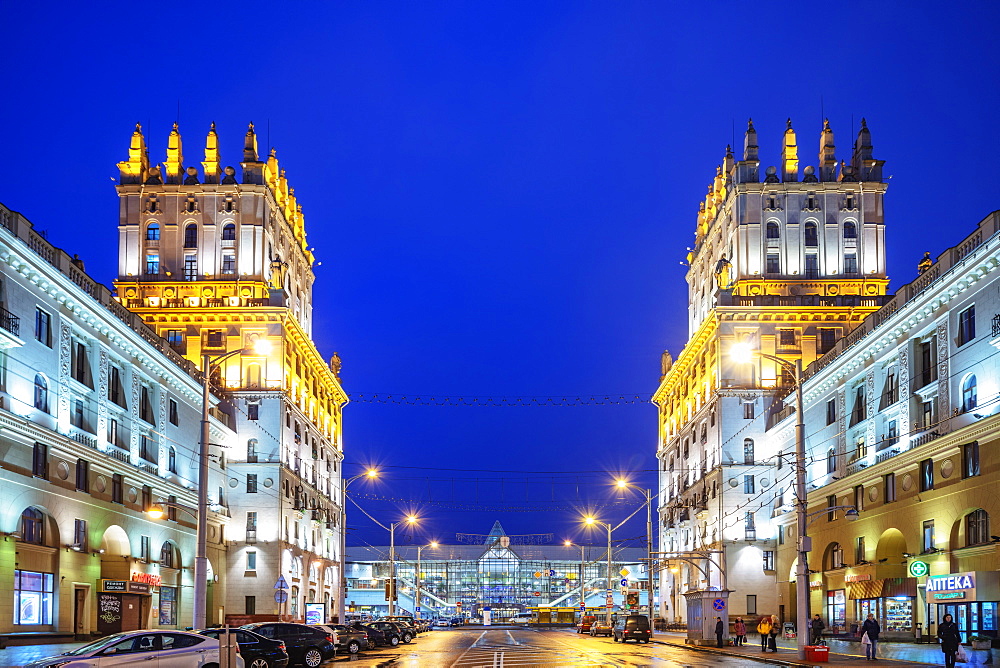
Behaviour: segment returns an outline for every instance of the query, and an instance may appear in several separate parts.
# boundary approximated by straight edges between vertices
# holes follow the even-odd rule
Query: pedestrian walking
[[[813,618],[811,625],[811,644],[814,646],[819,645],[822,641],[822,633],[825,628],[825,624],[818,613]]]
[[[722,649],[723,645],[723,636],[725,631],[725,627],[721,617],[717,617],[716,620],[715,633],[717,640],[717,647]]]
[[[737,617],[736,621],[734,625],[735,641],[735,646],[744,646],[746,643],[746,636],[747,630],[745,622],[743,621],[741,617]]]
[[[956,661],[956,654],[961,643],[961,634],[958,625],[954,622],[952,614],[946,614],[938,628],[938,636],[945,659],[945,666],[948,668],[954,668]]]
[[[777,653],[776,640],[780,630],[780,623],[778,617],[775,615],[771,615],[771,625],[768,638],[768,645],[772,652]]]
[[[761,638],[761,651],[766,653],[767,646],[771,625],[769,616],[762,617],[757,626],[757,630]]]
[[[869,613],[862,626],[862,642],[865,648],[866,656],[866,660],[874,661],[877,657],[877,645],[880,631],[880,627],[873,613]]]

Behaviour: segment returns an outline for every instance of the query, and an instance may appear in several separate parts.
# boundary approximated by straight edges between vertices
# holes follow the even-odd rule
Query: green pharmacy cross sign
[[[909,565],[909,573],[911,577],[920,577],[928,575],[929,571],[929,567],[927,563],[922,561],[912,561]]]

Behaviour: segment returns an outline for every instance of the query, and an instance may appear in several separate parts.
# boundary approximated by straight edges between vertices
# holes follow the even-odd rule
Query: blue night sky
[[[55,244],[81,256],[94,277],[110,286],[116,272],[118,203],[112,182],[136,121],[142,122],[153,162],[163,161],[171,123],[179,121],[188,164],[199,164],[209,123],[217,122],[224,164],[238,165],[247,122],[257,124],[262,154],[273,145],[305,212],[309,240],[322,264],[316,271],[317,344],[322,354],[341,353],[345,390],[356,396],[577,397],[652,394],[664,347],[678,354],[686,337],[684,255],[694,236],[695,213],[728,143],[740,147],[748,116],[759,132],[763,166],[776,163],[787,116],[798,131],[801,165],[815,164],[823,115],[830,117],[840,158],[848,156],[862,116],[891,179],[886,204],[889,273],[896,287],[911,280],[923,251],[942,252],[996,207],[1000,63],[994,47],[1000,4],[961,2],[729,3],[624,2],[4,3],[0,11],[4,32],[0,125],[5,133],[0,173],[0,201],[22,213]],[[606,485],[613,473],[628,472],[642,486],[655,486],[656,412],[642,399],[634,404],[544,407],[460,407],[352,402],[344,411],[348,475],[371,462],[388,468],[361,507],[386,524],[412,507],[424,518],[412,540],[454,542],[455,532],[486,533],[497,518],[511,534],[553,533],[556,539],[591,540],[578,526],[579,509],[596,508],[606,519],[625,516],[638,502],[603,508],[617,497]],[[352,507],[350,543],[386,544],[386,535]],[[643,512],[615,537],[640,536]]]

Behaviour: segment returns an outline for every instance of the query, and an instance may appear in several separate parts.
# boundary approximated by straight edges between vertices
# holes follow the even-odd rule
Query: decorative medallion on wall
[[[766,478],[762,478],[760,481],[761,487],[766,488],[770,486],[770,480]]]
[[[102,475],[98,475],[95,480],[95,487],[97,491],[102,493],[106,491],[107,486],[107,482],[106,478]]]
[[[56,468],[56,473],[60,479],[65,480],[68,478],[70,469],[68,464],[64,461],[60,461]]]
[[[911,474],[907,474],[903,476],[901,487],[905,491],[909,491],[913,486],[913,478]]]
[[[239,483],[237,479],[235,478],[230,478],[229,482],[229,486],[232,488],[236,488],[237,487]]]
[[[738,482],[735,478],[731,478],[729,481],[730,486],[734,488],[738,486]]]
[[[940,471],[943,478],[948,478],[953,473],[954,469],[954,464],[951,459],[947,459],[941,463]]]
[[[869,500],[874,501],[878,500],[878,487],[872,486],[869,490],[868,494]]]
[[[135,288],[130,288],[125,289],[125,296],[128,298],[134,298],[137,296],[137,292]]]
[[[263,484],[265,488],[270,488],[272,487],[274,483],[273,479],[269,478],[268,478],[264,480]]]
[[[128,491],[127,497],[130,502],[135,503],[138,498],[138,492],[136,488],[130,487]]]

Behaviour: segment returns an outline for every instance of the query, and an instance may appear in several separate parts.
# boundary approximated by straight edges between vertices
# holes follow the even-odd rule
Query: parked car
[[[181,631],[137,630],[110,635],[59,655],[34,661],[26,665],[31,668],[101,668],[116,666],[155,665],[159,663],[197,668],[204,666],[218,666],[220,661],[220,648],[218,640],[199,634]],[[245,668],[238,646],[235,652],[236,668]]]
[[[351,654],[357,654],[360,650],[368,648],[368,639],[367,632],[359,630],[340,624],[322,625],[336,632],[338,651],[345,651]]]
[[[613,632],[613,626],[605,620],[601,619],[597,619],[591,623],[589,633],[592,637],[601,636],[611,636]]]
[[[463,623],[463,619],[460,617],[455,616],[457,617],[452,617],[450,620],[450,625],[453,626],[461,626]]]
[[[407,616],[398,616],[389,616],[381,618],[379,621],[387,621],[395,623],[401,627],[404,631],[408,630],[411,635],[411,639],[414,639],[420,632],[417,621],[413,617]]]
[[[374,622],[367,624],[363,624],[359,622],[355,622],[350,625],[351,629],[360,630],[366,632],[368,639],[368,649],[374,649],[378,646],[389,646],[394,647],[398,645],[401,641],[399,634],[394,628],[388,628],[384,629],[373,626]]]
[[[509,619],[511,624],[527,624],[530,622],[530,618],[525,616],[520,616]]]
[[[369,626],[383,631],[390,629],[398,635],[400,641],[406,644],[410,643],[416,635],[415,631],[406,624],[382,620],[377,620],[369,624]]]
[[[316,668],[329,659],[334,658],[336,651],[336,638],[334,634],[322,629],[302,624],[277,622],[258,622],[240,627],[249,630],[271,639],[284,641],[290,658],[289,665],[304,665],[310,668]]]
[[[629,615],[618,618],[613,628],[613,639],[615,642],[633,640],[637,642],[649,642],[652,636],[648,617],[645,615]]]
[[[439,618],[434,622],[434,626],[440,628],[442,627],[446,628],[452,626],[449,620],[445,618]]]
[[[592,624],[596,619],[596,615],[583,615],[580,622],[577,625],[577,630],[578,634],[588,633]]]
[[[250,630],[232,628],[229,632],[232,640],[236,642],[247,668],[283,668],[288,665],[289,655],[284,641],[267,638]],[[221,645],[226,632],[225,628],[213,628],[197,631],[201,634],[219,640]]]

